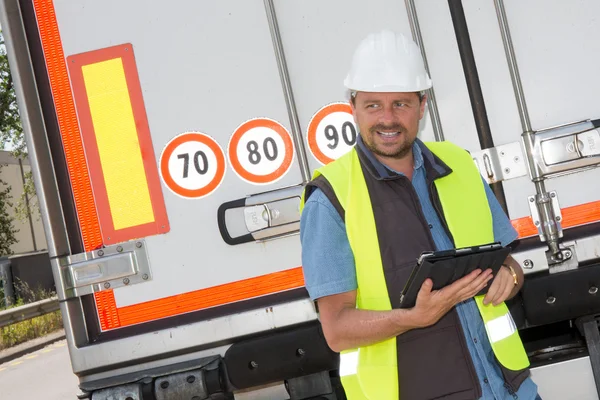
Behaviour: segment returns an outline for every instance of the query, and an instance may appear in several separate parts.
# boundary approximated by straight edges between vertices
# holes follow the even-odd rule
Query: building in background
[[[30,171],[29,159],[20,160],[12,156],[10,151],[0,151],[0,180],[10,186],[13,206],[9,213],[14,219],[13,223],[18,232],[16,235],[18,241],[11,248],[15,254],[19,254],[44,250],[48,249],[47,247],[43,225],[37,208],[30,210],[27,220],[20,220],[17,216],[14,208],[24,190],[25,174]]]

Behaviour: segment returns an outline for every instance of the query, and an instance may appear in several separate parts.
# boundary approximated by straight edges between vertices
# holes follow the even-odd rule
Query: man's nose
[[[392,107],[384,107],[381,114],[380,123],[383,124],[388,125],[388,126],[394,123],[395,123],[395,116]]]

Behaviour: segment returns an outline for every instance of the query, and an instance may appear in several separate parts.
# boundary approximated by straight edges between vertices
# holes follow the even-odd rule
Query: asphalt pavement
[[[47,400],[75,400],[78,392],[78,381],[71,369],[69,355],[65,340],[64,339],[48,345],[38,350],[0,364],[0,399]]]

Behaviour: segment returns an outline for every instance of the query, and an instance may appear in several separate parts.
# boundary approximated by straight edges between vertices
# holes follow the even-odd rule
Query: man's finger
[[[423,283],[417,295],[417,299],[430,295],[433,288],[433,284],[432,280],[428,278]]]
[[[511,280],[507,280],[504,289],[502,293],[496,300],[493,304],[496,306],[498,305],[507,299],[512,291],[514,287],[514,282]]]
[[[487,276],[485,280],[481,282],[478,286],[469,288],[470,290],[466,292],[461,294],[461,301],[463,301],[471,298],[478,294],[482,289],[489,285],[491,280],[494,277],[490,274],[491,275]]]
[[[476,269],[467,275],[459,279],[450,285],[446,286],[443,291],[449,293],[447,294],[459,293],[466,288],[479,277],[482,275],[481,269]]]
[[[494,306],[500,303],[500,302],[503,298],[503,295],[506,289],[508,283],[506,278],[505,275],[502,275],[502,280],[501,285],[496,295],[492,300],[492,303]]]
[[[491,278],[491,271],[492,270],[488,269],[483,272],[474,280],[461,290],[457,293],[461,297],[467,296],[467,298],[472,297],[468,294],[475,292],[476,293],[488,283]]]
[[[486,281],[477,287],[470,293],[470,297],[472,297],[474,296],[481,291],[485,287],[490,285],[493,278],[493,277],[491,274],[486,280]]]
[[[489,302],[495,305],[499,304],[500,302],[504,300],[504,293],[507,287],[512,281],[512,279],[509,281],[507,274],[502,271],[500,271],[498,275],[499,285],[498,289],[491,298]]]
[[[488,304],[492,302],[500,292],[502,284],[502,280],[500,274],[500,273],[495,276],[493,281],[490,286],[485,297],[484,298],[483,303],[487,305]]]

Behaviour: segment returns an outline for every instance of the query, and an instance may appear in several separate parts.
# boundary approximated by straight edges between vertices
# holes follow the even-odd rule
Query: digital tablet
[[[448,250],[422,253],[413,269],[409,278],[401,293],[400,302],[400,308],[409,308],[414,307],[417,295],[423,283],[427,278],[431,278],[433,282],[433,290],[438,290],[452,283],[479,268],[483,271],[490,268],[495,276],[512,250],[508,247],[504,247],[498,242],[484,245]],[[479,295],[487,293],[488,285],[477,294]]]

